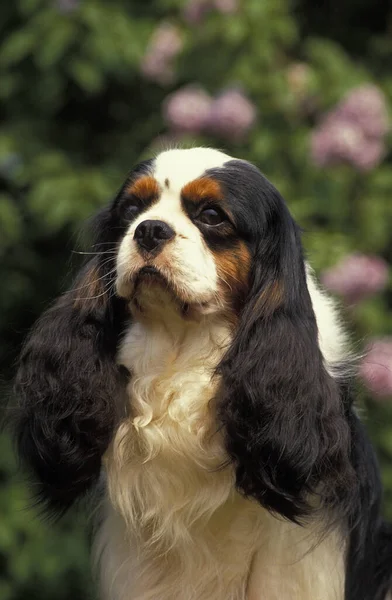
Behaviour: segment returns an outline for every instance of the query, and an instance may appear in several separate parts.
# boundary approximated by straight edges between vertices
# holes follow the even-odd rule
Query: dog
[[[303,253],[299,230],[280,194],[254,165],[209,148],[171,149],[135,166],[111,205],[101,211],[94,221],[95,239],[90,256],[71,288],[37,321],[22,350],[16,380],[17,408],[15,431],[18,453],[33,475],[39,498],[47,510],[61,516],[74,502],[93,489],[101,517],[95,538],[94,552],[103,600],[384,600],[392,584],[392,528],[382,520],[379,470],[374,452],[355,409],[355,364],[334,302],[321,290]]]

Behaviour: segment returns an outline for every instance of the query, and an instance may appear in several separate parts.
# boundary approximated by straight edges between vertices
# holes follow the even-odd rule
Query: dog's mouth
[[[141,268],[137,273],[134,279],[133,292],[133,302],[136,308],[142,312],[143,312],[143,301],[140,295],[140,293],[145,286],[153,288],[155,287],[163,289],[169,294],[172,299],[173,303],[184,317],[190,317],[193,313],[196,306],[201,307],[205,307],[208,303],[204,302],[199,305],[185,301],[177,292],[175,287],[159,269],[150,265]]]
[[[139,285],[144,281],[148,281],[160,283],[164,284],[169,288],[169,283],[165,276],[154,266],[145,266],[140,269],[137,273],[134,281],[134,285],[135,291]]]

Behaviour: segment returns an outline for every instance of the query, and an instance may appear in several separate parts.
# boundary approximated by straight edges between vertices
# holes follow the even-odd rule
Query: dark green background
[[[133,163],[148,155],[158,135],[166,133],[161,110],[162,101],[172,90],[196,81],[213,95],[229,85],[241,85],[258,110],[258,123],[241,143],[206,137],[187,141],[222,147],[230,153],[255,162],[281,191],[305,231],[304,244],[318,272],[354,250],[377,254],[392,262],[392,178],[390,150],[383,162],[365,176],[346,166],[320,170],[312,165],[309,149],[309,136],[319,116],[340,100],[347,90],[369,81],[378,84],[392,105],[392,11],[387,0],[350,0],[330,1],[243,0],[237,15],[208,14],[203,24],[190,26],[183,21],[181,0],[79,0],[72,12],[61,12],[55,0],[12,0],[0,3],[0,287],[0,351],[3,397],[6,401],[15,359],[27,329],[58,292],[65,289],[70,272],[77,264],[81,223],[113,195]],[[15,474],[15,463],[6,434],[0,440],[0,600],[83,600],[94,595],[89,572],[87,512],[71,515],[57,526],[40,521],[34,509],[26,510],[28,496],[22,477]],[[143,79],[138,68],[153,29],[166,18],[181,29],[185,47],[176,60],[176,80],[166,88]],[[358,351],[368,336],[392,334],[392,291],[390,285],[384,292],[346,313]],[[363,395],[369,426],[381,458],[386,489],[386,512],[392,517],[392,412],[387,400],[378,403]],[[308,109],[288,83],[287,70],[298,61],[309,66],[306,94]]]

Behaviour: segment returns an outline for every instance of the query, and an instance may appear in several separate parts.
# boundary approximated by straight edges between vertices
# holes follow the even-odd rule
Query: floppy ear
[[[264,235],[260,236],[252,267],[249,295],[241,315],[233,344],[218,369],[222,377],[222,393],[218,408],[220,421],[224,426],[227,450],[236,467],[236,484],[245,495],[255,497],[264,507],[293,521],[298,521],[312,510],[311,505],[334,507],[339,501],[339,505],[353,481],[353,473],[349,458],[350,434],[337,382],[327,371],[318,343],[318,330],[307,283],[299,232],[281,198],[267,217]],[[311,498],[315,493],[319,499]]]
[[[98,254],[84,266],[70,291],[64,294],[36,323],[21,353],[15,387],[18,401],[15,426],[17,446],[21,459],[32,471],[37,483],[36,496],[49,510],[62,513],[97,481],[100,473],[101,458],[111,439],[116,417],[115,402],[121,388],[121,377],[115,362],[117,341],[125,316],[125,308],[120,299],[113,296],[112,282],[115,255],[114,244],[110,252]],[[101,219],[102,231],[110,231],[109,210]],[[101,248],[100,242],[93,247],[96,252],[109,250],[110,244],[106,239]]]

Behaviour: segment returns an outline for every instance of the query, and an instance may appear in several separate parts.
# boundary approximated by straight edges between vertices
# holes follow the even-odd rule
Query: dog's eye
[[[225,214],[221,210],[217,208],[212,208],[210,207],[203,210],[198,216],[198,221],[209,226],[216,226],[227,220]]]
[[[132,198],[127,201],[127,202],[124,207],[124,213],[126,217],[131,218],[135,217],[141,209],[141,205],[140,201],[136,198]]]

